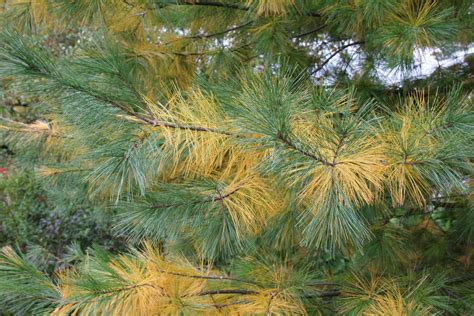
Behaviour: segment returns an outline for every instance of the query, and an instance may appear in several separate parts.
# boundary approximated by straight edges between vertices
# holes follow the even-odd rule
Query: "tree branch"
[[[243,24],[235,26],[225,30],[214,33],[208,34],[198,34],[191,36],[187,36],[178,38],[170,41],[163,44],[161,45],[166,45],[185,39],[205,39],[210,38],[228,33],[245,27],[249,25],[254,22],[254,19]]]
[[[235,3],[227,3],[218,1],[196,0],[176,0],[175,5],[184,5],[205,6],[216,7],[232,9],[238,10],[247,11],[251,8],[249,7]]]
[[[159,270],[159,272],[172,275],[190,278],[203,279],[214,280],[227,281],[231,281],[248,284],[260,287],[260,288],[264,288],[263,286],[255,282],[247,280],[240,279],[229,277],[224,276],[202,275],[190,275],[183,273],[164,271],[166,270]]]
[[[158,1],[157,6],[175,5],[204,6],[220,8],[237,10],[244,11],[250,11],[251,7],[236,3],[230,3],[217,1],[199,0],[177,0],[174,2],[167,2],[161,3]],[[308,12],[303,15],[314,17],[320,17],[321,15],[316,12]]]
[[[172,122],[155,120],[138,113],[130,109],[126,106],[112,99],[91,90],[86,89],[80,85],[72,83],[61,76],[56,76],[51,73],[39,68],[35,65],[30,63],[29,61],[19,57],[25,64],[25,67],[35,71],[35,75],[54,81],[67,88],[89,96],[105,103],[109,104],[130,116],[133,117],[143,124],[186,130],[209,132],[226,135],[233,135],[232,133],[212,128],[184,124],[180,124]]]
[[[323,29],[328,25],[324,24],[312,30],[308,31],[304,33],[298,34],[291,37],[292,39],[301,38],[305,36],[309,35],[313,33],[315,33]]]
[[[331,166],[331,164],[325,160],[319,157],[312,153],[308,152],[303,149],[299,148],[296,144],[292,143],[289,139],[286,138],[281,135],[278,135],[277,138],[279,140],[288,147],[316,161],[321,163],[326,166]]]
[[[313,75],[323,69],[326,64],[342,51],[347,48],[351,46],[362,44],[365,42],[361,41],[356,41],[342,46],[338,49],[332,54],[316,69],[309,74],[312,75]]]
[[[332,162],[330,164],[333,168],[336,164],[336,159],[337,159],[344,144],[345,138],[347,137],[348,133],[347,131],[344,131],[340,138],[335,150]]]
[[[341,291],[336,290],[332,290],[334,291],[321,292],[313,294],[306,294],[305,297],[308,298],[316,297],[323,298],[331,298],[336,297],[341,295]]]
[[[204,291],[197,294],[199,296],[213,295],[228,294],[248,295],[251,295],[259,293],[257,291],[241,289],[222,289],[220,290],[214,290]]]
[[[133,284],[131,285],[118,288],[114,288],[108,289],[98,290],[94,291],[94,293],[101,294],[109,294],[118,293],[143,287],[150,287],[159,291],[165,290],[162,287],[155,285],[147,283],[143,283],[141,284]]]
[[[209,132],[226,135],[233,135],[232,133],[212,128],[191,125],[185,124],[181,124],[165,121],[160,121],[149,118],[140,114],[129,109],[125,106],[115,101],[110,99],[91,92],[79,86],[66,83],[62,83],[67,86],[82,93],[84,93],[106,103],[108,103],[124,112],[128,115],[135,118],[143,124],[149,125],[172,128],[176,129],[189,130],[203,132]]]
[[[474,281],[474,276],[472,273],[471,275],[467,275],[450,280],[449,279],[446,283],[450,285],[455,284],[471,281]]]
[[[215,196],[201,200],[197,201],[170,204],[156,205],[150,205],[151,208],[156,208],[158,209],[185,206],[188,206],[206,203],[211,202],[215,202],[222,201],[228,197],[232,195],[241,189],[241,187],[238,187],[233,190],[223,195],[222,195],[220,191],[217,190],[218,196]]]
[[[225,50],[223,48],[219,48],[214,50],[198,52],[171,52],[171,54],[179,56],[187,57],[188,56],[197,56],[210,55],[217,54]],[[240,49],[247,47],[255,43],[250,42],[237,47],[233,47],[228,49],[230,52],[239,50]]]

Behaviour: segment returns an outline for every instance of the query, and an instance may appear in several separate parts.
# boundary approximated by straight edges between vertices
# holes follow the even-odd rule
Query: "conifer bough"
[[[27,157],[42,157],[29,160],[46,186],[61,187],[61,183],[87,185],[79,194],[112,209],[116,218],[114,234],[130,243],[129,253],[109,253],[97,247],[85,250],[77,262],[51,274],[42,270],[31,256],[5,247],[0,256],[0,311],[13,314],[92,315],[193,315],[197,314],[276,315],[334,314],[349,315],[417,315],[473,313],[471,257],[474,239],[474,214],[470,188],[473,120],[471,91],[451,82],[443,89],[428,89],[392,97],[384,80],[374,75],[381,64],[409,73],[414,65],[414,50],[472,44],[472,35],[466,35],[472,18],[470,1],[339,1],[271,0],[223,1],[92,1],[6,1],[1,9],[0,78],[37,99],[43,116],[32,122],[20,122],[0,116],[0,131],[8,144]],[[67,27],[79,40],[70,47],[56,50],[44,40]],[[358,55],[355,68],[351,55]],[[341,65],[332,65],[337,57]]]

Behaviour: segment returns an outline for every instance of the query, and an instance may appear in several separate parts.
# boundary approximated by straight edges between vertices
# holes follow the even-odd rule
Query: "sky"
[[[376,69],[378,77],[384,82],[389,85],[398,85],[403,79],[423,78],[428,76],[434,72],[438,67],[445,68],[463,62],[465,55],[474,54],[474,44],[467,47],[460,48],[454,51],[448,56],[443,57],[441,49],[437,48],[430,48],[416,49],[414,54],[414,68],[409,72],[403,72],[399,70],[387,68],[382,65]],[[349,56],[353,55],[353,60],[352,60],[348,70],[352,69],[356,69],[364,57],[357,53],[358,47],[354,46],[347,48],[346,52]],[[325,67],[325,69],[330,69],[342,62],[341,56],[337,55]]]

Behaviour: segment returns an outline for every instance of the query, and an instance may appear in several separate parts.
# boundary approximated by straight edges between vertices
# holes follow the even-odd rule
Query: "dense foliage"
[[[474,272],[471,259],[474,248],[474,211],[471,192],[473,123],[472,100],[472,58],[423,78],[415,78],[417,54],[433,51],[445,57],[472,45],[472,5],[470,1],[394,0],[341,1],[337,0],[258,0],[236,1],[179,0],[75,1],[49,0],[3,1],[0,23],[0,76],[5,90],[28,102],[27,115],[18,115],[16,109],[3,111],[0,121],[7,159],[25,170],[34,170],[36,180],[22,179],[19,186],[10,175],[2,175],[2,193],[14,197],[26,189],[25,199],[35,199],[36,189],[49,198],[22,206],[20,197],[2,205],[4,240],[23,249],[4,247],[0,256],[0,311],[13,314],[96,315],[294,314],[391,315],[473,314]],[[58,263],[45,265],[34,243],[56,255]],[[388,79],[400,72],[405,79],[393,86]],[[51,224],[60,221],[61,233]],[[124,239],[130,250],[120,249]]]

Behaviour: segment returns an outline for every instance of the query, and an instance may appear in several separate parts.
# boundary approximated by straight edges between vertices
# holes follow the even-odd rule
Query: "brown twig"
[[[326,166],[331,166],[331,164],[327,161],[323,159],[312,153],[308,152],[303,149],[299,148],[296,144],[293,143],[288,139],[281,135],[278,135],[277,139],[279,140],[288,147],[304,155],[305,156],[309,157],[314,160],[319,162]]]
[[[254,22],[254,19],[243,24],[235,26],[225,30],[214,33],[208,34],[198,34],[190,36],[181,37],[167,42],[162,44],[163,45],[168,45],[175,42],[185,39],[205,39],[210,38],[228,33],[245,27],[249,25]]]
[[[295,35],[291,37],[292,39],[301,38],[311,34],[319,31],[323,29],[328,25],[324,24],[316,28],[306,32],[299,34]]]
[[[321,64],[314,70],[310,73],[310,75],[314,75],[315,74],[324,68],[325,65],[337,55],[341,52],[347,48],[355,45],[359,45],[365,43],[362,41],[356,41],[342,46],[339,48],[332,54]]]

